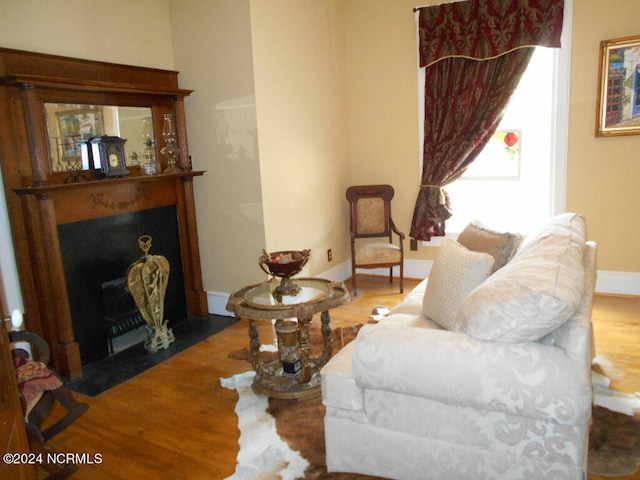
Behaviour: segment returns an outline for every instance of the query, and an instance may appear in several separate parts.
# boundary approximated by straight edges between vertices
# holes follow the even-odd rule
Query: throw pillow
[[[494,258],[487,253],[471,251],[453,240],[447,239],[443,241],[430,273],[423,301],[422,314],[429,319],[447,329],[453,329],[458,308],[466,296],[489,276],[494,263]]]
[[[490,229],[478,222],[473,222],[466,226],[459,236],[457,241],[468,249],[474,251],[484,252],[492,255],[495,259],[495,263],[493,269],[494,272],[501,268],[512,258],[522,241],[523,235],[507,232],[498,232]]]
[[[563,324],[572,316],[579,304],[584,290],[585,274],[583,259],[586,246],[586,225],[583,217],[575,214],[563,214],[555,218],[523,249],[506,265],[465,298],[458,311],[455,328],[476,339],[506,342],[529,342],[538,340]]]

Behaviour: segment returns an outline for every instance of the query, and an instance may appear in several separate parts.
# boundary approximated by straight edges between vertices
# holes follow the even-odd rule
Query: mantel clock
[[[126,160],[124,148],[125,139],[113,136],[102,136],[100,137],[94,137],[88,140],[90,161],[90,168],[93,169],[98,177],[122,176],[130,174],[126,167]]]

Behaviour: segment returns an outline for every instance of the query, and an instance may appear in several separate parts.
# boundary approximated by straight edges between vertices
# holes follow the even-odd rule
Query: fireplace
[[[25,312],[26,327],[44,337],[51,349],[51,365],[64,376],[73,379],[82,375],[82,365],[109,352],[101,298],[101,283],[123,278],[130,264],[143,255],[136,244],[139,235],[153,236],[152,254],[167,256],[171,266],[168,290],[165,301],[165,315],[171,323],[186,317],[206,317],[208,312],[207,298],[202,283],[193,180],[205,172],[192,170],[188,146],[184,100],[192,92],[178,87],[178,72],[78,59],[0,48],[0,138],[0,161]],[[50,131],[63,131],[58,121],[46,113],[48,104],[77,108],[87,106],[104,114],[112,107],[144,109],[151,121],[154,142],[146,145],[159,164],[158,174],[148,176],[133,160],[132,152],[140,147],[137,138],[131,137],[125,148],[128,175],[105,178],[92,170],[73,170],[84,167],[77,159],[75,149],[59,151],[52,147]],[[166,114],[174,115],[179,172],[166,173],[166,156],[161,155],[163,119]],[[63,154],[68,169],[58,169],[59,152]]]
[[[103,295],[103,284],[125,278],[130,265],[142,257],[143,253],[138,246],[138,237],[149,234],[152,238],[151,254],[166,256],[171,268],[165,301],[165,317],[171,325],[186,318],[187,314],[176,209],[174,205],[59,225],[58,230],[74,336],[79,346],[82,365],[93,362],[109,355],[109,333],[105,317],[111,312],[105,311]]]
[[[144,255],[138,245],[138,237],[149,234],[153,240],[150,254],[166,256],[171,268],[165,303],[165,316],[170,325],[189,316],[202,317],[207,315],[206,297],[201,285],[197,242],[192,203],[188,208],[183,199],[188,188],[190,193],[193,176],[202,172],[146,176],[135,176],[119,179],[37,187],[16,190],[23,198],[30,214],[43,222],[33,223],[35,235],[28,240],[38,254],[31,257],[33,264],[32,271],[42,307],[42,328],[57,360],[56,368],[72,380],[82,374],[82,366],[108,355],[108,341],[101,296],[102,284],[125,276],[130,265]]]

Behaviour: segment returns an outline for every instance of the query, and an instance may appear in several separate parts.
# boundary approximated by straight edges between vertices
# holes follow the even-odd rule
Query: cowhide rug
[[[255,372],[250,371],[227,378],[220,378],[222,387],[237,390],[239,397],[235,410],[237,415],[240,434],[236,472],[226,480],[325,479],[341,480],[375,478],[348,474],[328,474],[325,465],[324,430],[323,420],[325,409],[320,397],[302,401],[270,398],[255,394],[251,387]],[[332,331],[334,354],[355,338],[361,325],[351,327],[337,328]],[[320,328],[312,324],[310,330],[312,353],[318,355],[322,342]],[[229,354],[229,358],[248,361],[250,354],[247,347]],[[277,351],[277,345],[262,345],[262,350]],[[371,322],[378,321],[374,316],[377,310],[373,310]],[[304,418],[304,427],[300,424]]]
[[[594,396],[593,421],[589,441],[589,474],[612,477],[628,476],[637,472],[640,466],[640,393],[632,394],[625,394],[613,391],[609,387],[609,379],[596,372],[592,372],[592,379],[594,390]]]
[[[250,371],[221,380],[222,387],[238,390],[239,398],[236,408],[240,433],[240,447],[235,474],[226,480],[273,480],[277,479],[334,480],[361,480],[378,478],[361,475],[327,473],[325,462],[324,433],[323,419],[325,410],[320,397],[303,401],[275,399],[255,394],[251,388],[254,372]],[[621,394],[610,389],[608,379],[594,372],[593,377],[595,400],[589,443],[589,474],[610,477],[628,476],[636,472],[640,465],[640,394]],[[337,350],[354,338],[359,327],[351,329],[338,329],[334,331],[334,339]],[[231,358],[248,359],[248,350],[230,353]]]

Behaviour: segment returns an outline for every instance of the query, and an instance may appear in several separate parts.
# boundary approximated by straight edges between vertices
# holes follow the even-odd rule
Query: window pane
[[[451,199],[454,215],[447,223],[447,233],[460,232],[470,221],[479,220],[490,227],[522,232],[526,232],[549,217],[551,211],[552,133],[554,125],[553,118],[554,110],[552,104],[556,57],[552,49],[538,47],[510,103],[498,130],[502,136],[489,144],[476,160],[477,167],[472,165],[464,177],[445,187]],[[509,146],[504,141],[504,134],[512,132],[518,136],[517,151],[509,152]]]

